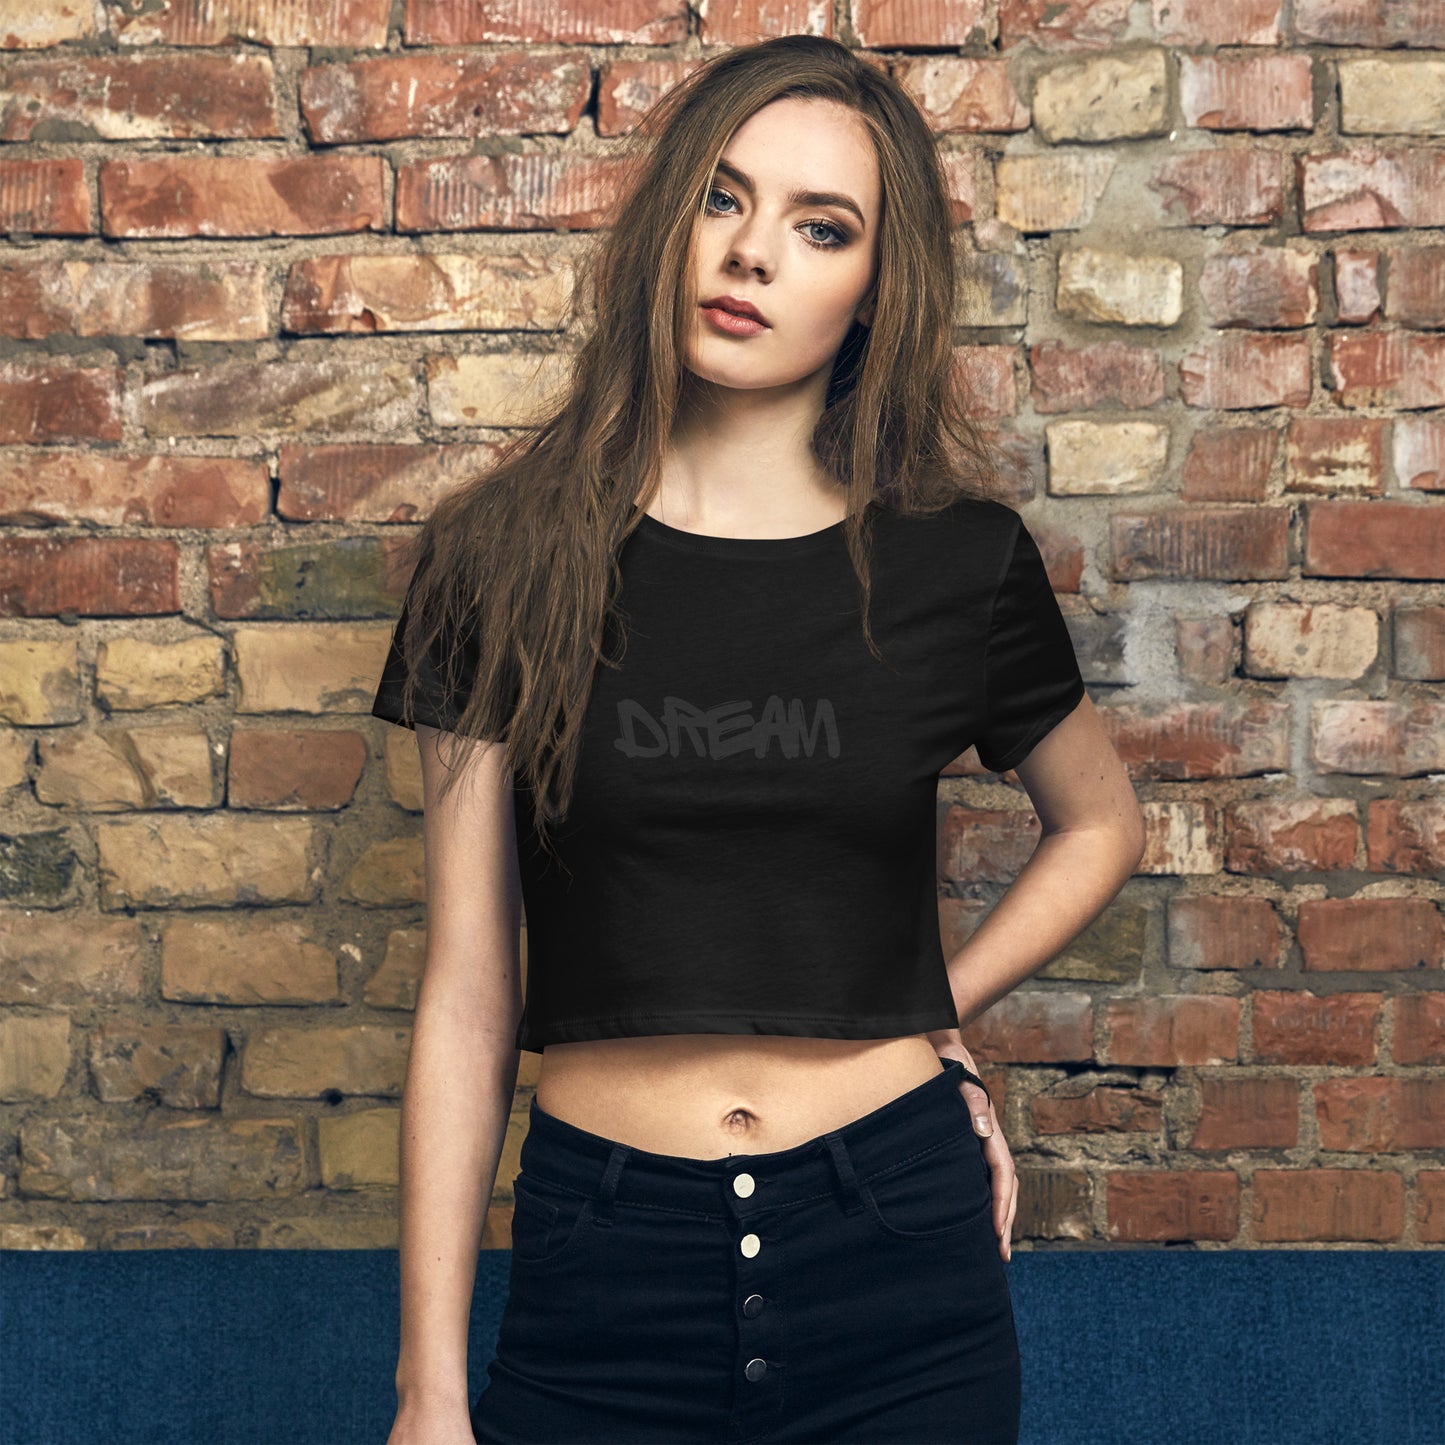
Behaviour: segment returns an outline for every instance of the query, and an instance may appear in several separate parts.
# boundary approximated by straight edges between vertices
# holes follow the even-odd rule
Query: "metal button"
[[[756,1317],[762,1310],[764,1306],[764,1300],[761,1295],[754,1293],[747,1297],[743,1303],[743,1313],[750,1318]]]
[[[761,1242],[759,1236],[753,1232],[742,1237],[740,1244],[741,1253],[746,1257],[753,1258],[759,1253]]]
[[[736,1194],[744,1198],[749,1197],[754,1193],[755,1181],[749,1173],[740,1173],[733,1179],[733,1187]]]
[[[766,1361],[760,1358],[754,1358],[748,1362],[745,1368],[745,1375],[748,1380],[754,1382],[761,1380],[766,1374],[767,1366]]]

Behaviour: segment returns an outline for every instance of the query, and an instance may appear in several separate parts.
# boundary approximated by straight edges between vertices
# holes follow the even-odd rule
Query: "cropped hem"
[[[958,1018],[951,1007],[861,1019],[856,1014],[791,1016],[744,1011],[735,1013],[618,1014],[600,1018],[555,1021],[529,1028],[524,1020],[513,1046],[540,1054],[547,1044],[595,1041],[603,1039],[680,1034],[770,1035],[850,1039],[890,1038],[958,1027]]]

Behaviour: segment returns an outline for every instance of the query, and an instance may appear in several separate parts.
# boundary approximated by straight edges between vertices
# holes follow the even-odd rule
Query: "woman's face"
[[[745,389],[783,386],[829,368],[854,319],[870,324],[881,196],[876,157],[869,133],[855,111],[831,101],[786,96],[761,108],[734,132],[717,167],[698,228],[686,362],[695,375],[725,387]],[[766,326],[733,325],[703,304],[722,296],[752,303]]]

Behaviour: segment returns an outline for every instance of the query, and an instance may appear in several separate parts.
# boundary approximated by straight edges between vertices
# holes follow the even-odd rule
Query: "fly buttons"
[[[740,1241],[740,1251],[746,1258],[753,1258],[759,1253],[761,1244],[759,1236],[755,1233],[747,1233]]]
[[[733,1189],[737,1196],[744,1198],[750,1197],[754,1193],[755,1181],[749,1173],[739,1173],[733,1180]]]
[[[767,1362],[761,1358],[753,1358],[747,1362],[744,1372],[747,1380],[751,1382],[761,1381],[767,1373]]]
[[[764,1298],[760,1295],[755,1293],[750,1295],[744,1300],[742,1308],[744,1315],[749,1318],[755,1318],[762,1310],[764,1306]]]

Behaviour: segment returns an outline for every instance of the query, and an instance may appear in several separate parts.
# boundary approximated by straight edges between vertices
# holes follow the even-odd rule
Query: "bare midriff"
[[[924,1034],[864,1040],[760,1035],[693,1034],[652,1036],[547,1045],[535,1094],[540,1109],[589,1132],[651,1152],[701,1159],[788,1149],[859,1118],[938,1074],[945,1065]]]

